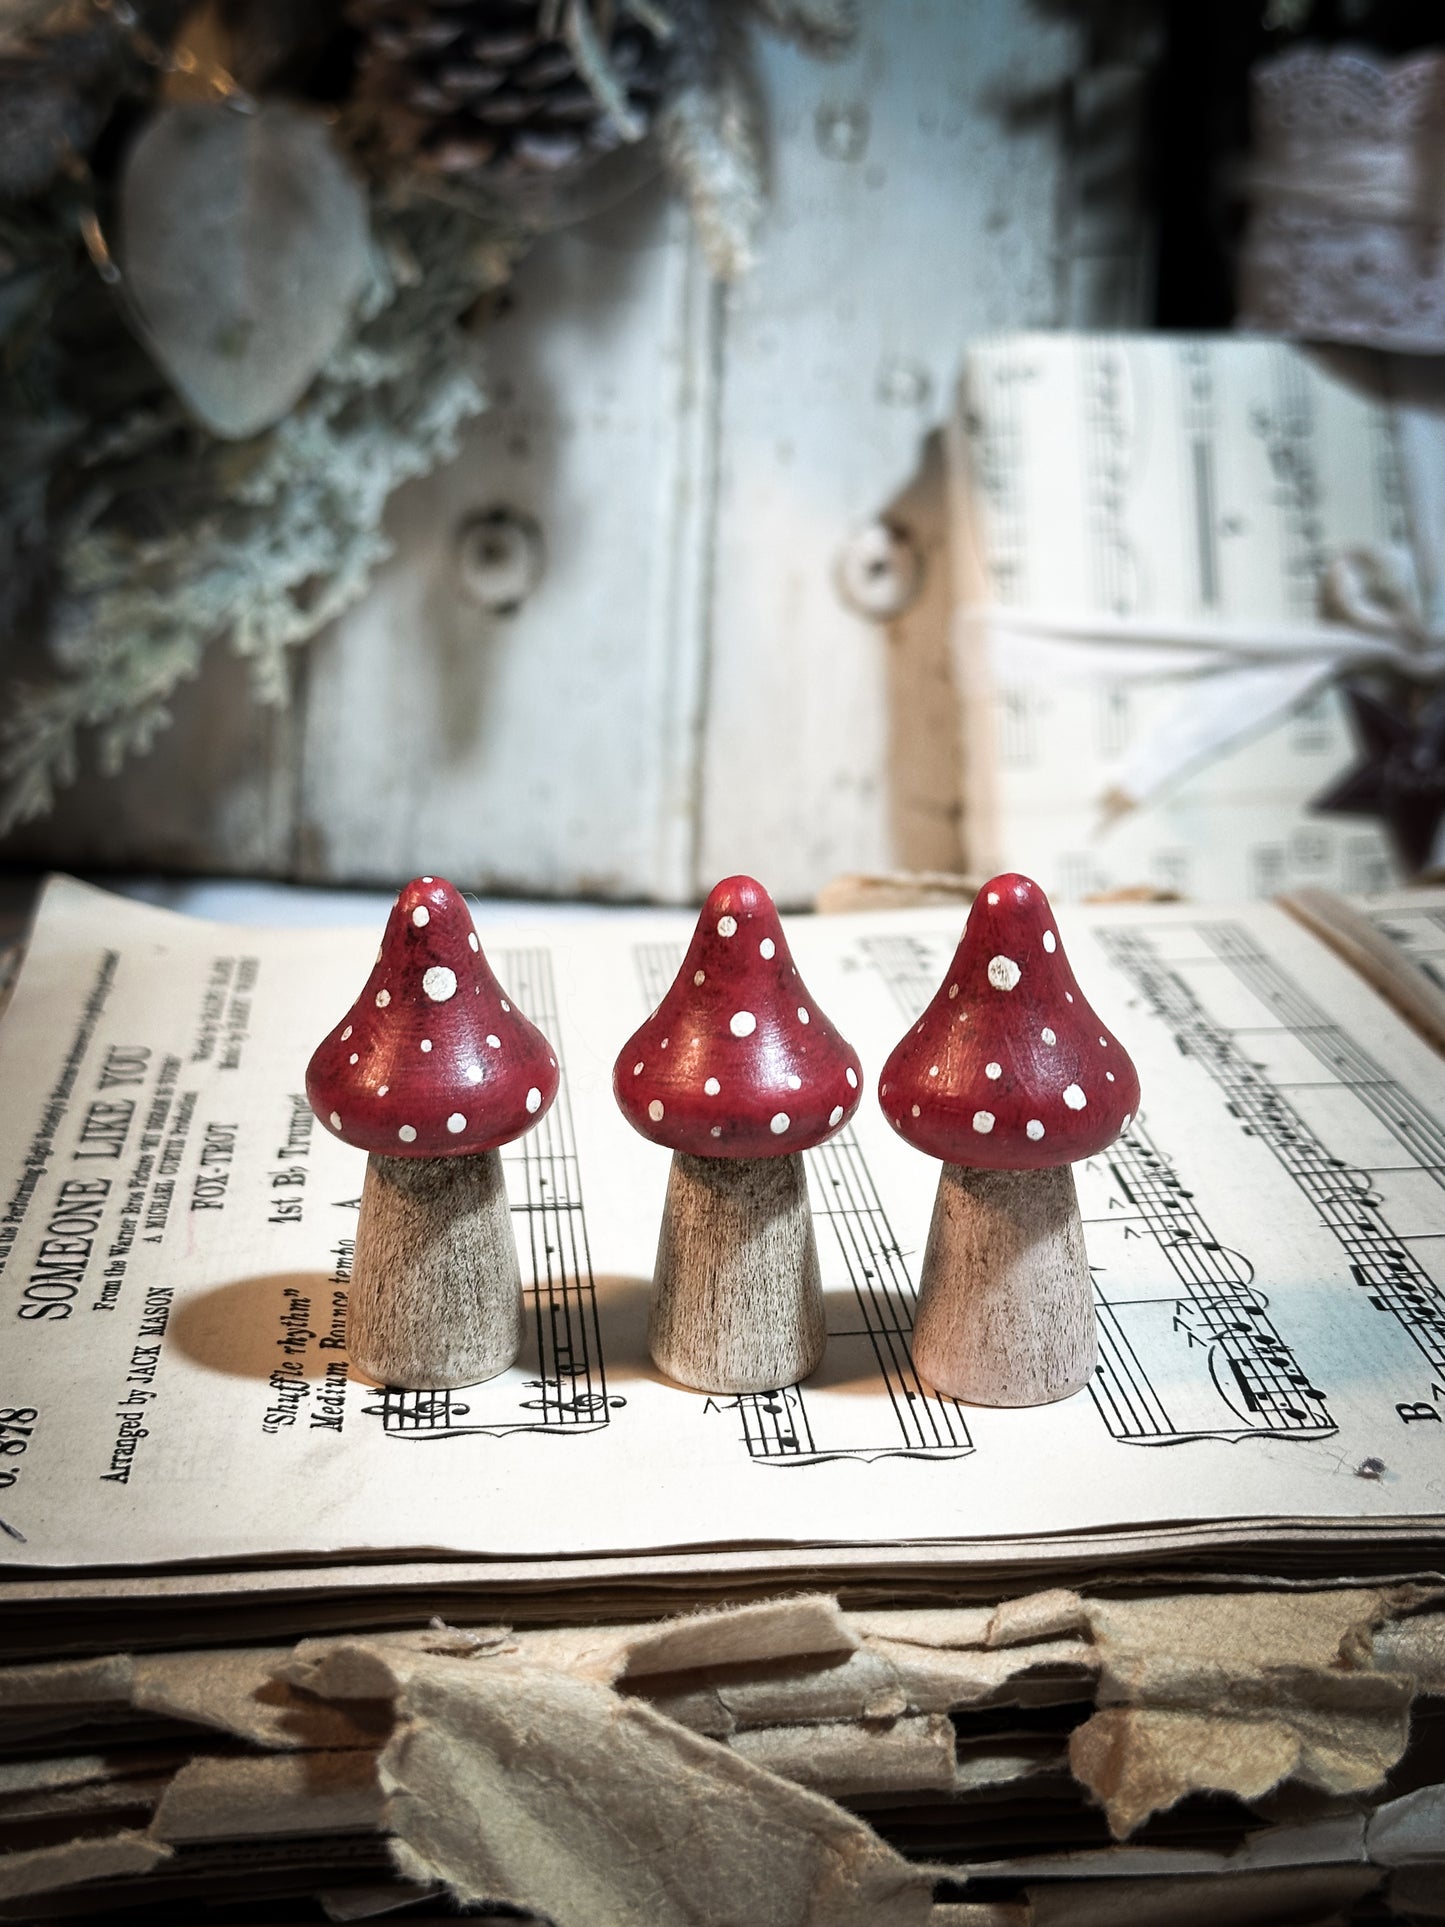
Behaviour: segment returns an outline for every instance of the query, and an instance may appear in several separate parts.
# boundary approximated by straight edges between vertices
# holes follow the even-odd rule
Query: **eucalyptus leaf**
[[[126,158],[121,189],[121,257],[130,306],[156,360],[186,406],[213,434],[228,439],[249,438],[280,421],[303,395],[347,331],[371,272],[367,197],[338,154],[325,120],[296,106],[276,101],[246,113],[226,104],[178,103],[161,108],[146,125]]]

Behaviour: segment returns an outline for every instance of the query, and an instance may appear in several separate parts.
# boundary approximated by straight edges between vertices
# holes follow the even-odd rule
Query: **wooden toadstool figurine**
[[[938,1390],[977,1404],[1015,1406],[1049,1403],[1081,1389],[1093,1371],[1096,1354],[1093,1296],[1071,1164],[1104,1150],[1126,1129],[1139,1107],[1139,1079],[1129,1055],[1087,1004],[1066,959],[1045,893],[1026,876],[997,876],[978,893],[945,980],[921,1018],[896,1046],[880,1074],[880,1103],[889,1123],[909,1144],[944,1161],[923,1265],[913,1344],[915,1366]]]
[[[656,1011],[625,1045],[614,1070],[614,1091],[623,1114],[640,1133],[674,1152],[658,1245],[648,1344],[660,1370],[682,1383],[711,1392],[759,1391],[787,1385],[815,1370],[827,1342],[817,1256],[802,1153],[832,1136],[855,1110],[861,1094],[860,1060],[808,994],[792,959],[772,898],[755,880],[740,875],[719,883],[707,899],[679,974]]]
[[[374,968],[356,1004],[316,1050],[307,1069],[306,1090],[313,1109],[333,1135],[368,1152],[348,1305],[348,1350],[354,1364],[384,1384],[420,1389],[453,1388],[490,1378],[514,1362],[521,1344],[521,1273],[498,1149],[539,1121],[553,1101],[560,1080],[555,1054],[542,1034],[517,1011],[492,975],[462,896],[442,878],[422,877],[405,886],[391,911]]]

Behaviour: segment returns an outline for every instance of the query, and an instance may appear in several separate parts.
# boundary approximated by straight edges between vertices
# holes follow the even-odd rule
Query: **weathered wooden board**
[[[722,369],[709,687],[704,736],[698,880],[737,869],[759,870],[782,900],[803,901],[837,871],[890,865],[900,856],[891,803],[916,774],[909,742],[939,716],[936,688],[890,676],[888,629],[849,612],[835,578],[846,543],[914,479],[970,336],[1003,327],[1057,324],[1063,317],[1059,264],[1065,84],[1078,54],[1072,33],[1006,0],[872,8],[867,31],[845,60],[824,66],[771,42],[760,64],[777,144],[774,196],[754,274],[728,292]],[[941,845],[930,862],[957,855]]]
[[[660,191],[540,246],[515,282],[510,310],[489,332],[493,408],[474,426],[461,459],[395,503],[396,556],[367,599],[311,651],[302,770],[303,873],[380,880],[428,868],[494,890],[621,897],[685,892],[688,882],[685,827],[698,642],[685,573],[704,538],[693,503],[698,485],[694,424],[706,380],[712,297],[689,244],[683,215]],[[514,614],[491,614],[467,599],[458,583],[456,533],[470,515],[501,506],[533,519],[546,550],[539,584]]]
[[[218,662],[177,707],[177,726],[149,760],[111,783],[91,778],[13,848],[47,860],[294,875],[316,880],[387,882],[430,869],[486,891],[685,899],[736,868],[758,870],[785,903],[801,903],[838,870],[901,863],[943,868],[957,861],[958,738],[944,630],[948,600],[936,436],[967,341],[997,327],[1128,322],[1137,231],[1110,232],[1074,190],[1070,106],[1083,54],[1075,30],[1017,0],[873,0],[849,54],[823,63],[760,35],[755,54],[771,137],[772,197],[753,276],[726,293],[709,284],[685,218],[660,185],[537,246],[486,340],[494,403],[448,471],[408,488],[392,507],[395,553],[364,602],[303,654],[295,709],[283,720],[246,711],[233,672]],[[512,614],[486,613],[461,593],[455,534],[470,516],[499,507],[534,519],[546,553],[539,583]],[[864,620],[840,597],[836,568],[855,530],[885,515],[923,561],[919,598],[895,621]]]

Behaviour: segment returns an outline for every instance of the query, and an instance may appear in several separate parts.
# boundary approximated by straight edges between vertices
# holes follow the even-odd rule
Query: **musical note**
[[[1445,1371],[1445,1295],[1383,1216],[1383,1199],[1368,1173],[1334,1151],[1244,1054],[1237,1039],[1210,1015],[1182,976],[1166,967],[1144,931],[1120,927],[1098,932],[1103,947],[1181,1044],[1206,1064],[1221,1089],[1227,1113],[1267,1148],[1319,1214],[1320,1223],[1342,1247],[1350,1275],[1365,1292],[1371,1307],[1397,1319],[1435,1373]],[[1207,947],[1396,1139],[1404,1162],[1445,1187],[1445,1124],[1430,1114],[1271,960],[1248,930],[1235,923],[1209,922],[1195,927]]]
[[[1098,1299],[1101,1369],[1091,1389],[1096,1409],[1113,1436],[1122,1442],[1153,1443],[1198,1436],[1238,1437],[1252,1432],[1315,1436],[1335,1429],[1322,1399],[1318,1412],[1301,1412],[1293,1392],[1308,1381],[1295,1357],[1269,1320],[1266,1298],[1254,1288],[1249,1262],[1225,1246],[1200,1216],[1195,1198],[1137,1120],[1111,1149],[1107,1161],[1110,1178],[1175,1275],[1181,1294],[1174,1300],[1170,1328],[1182,1343],[1191,1374],[1226,1396],[1217,1424],[1180,1429],[1167,1410],[1168,1392],[1151,1380],[1142,1346],[1130,1338],[1141,1307],[1133,1300],[1110,1303],[1105,1275],[1094,1278]]]

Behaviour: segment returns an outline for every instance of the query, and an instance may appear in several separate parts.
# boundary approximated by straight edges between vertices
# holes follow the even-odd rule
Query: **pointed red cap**
[[[679,974],[652,1017],[629,1039],[614,1068],[614,1092],[625,1117],[641,1134],[666,1147],[701,1157],[741,1159],[785,1155],[820,1144],[848,1120],[862,1095],[860,1059],[811,998],[793,962],[775,906],[763,886],[740,875],[720,882],[707,899]]]
[[[1065,957],[1047,898],[1037,884],[1019,874],[994,878],[978,893],[945,980],[921,1018],[895,1047],[879,1079],[880,1106],[895,1130],[916,1148],[948,1162],[975,1168],[1026,1170],[1071,1163],[1095,1154],[1113,1142],[1138,1112],[1140,1083],[1129,1055],[1086,1002]]]
[[[313,1110],[334,1135],[359,1148],[389,1156],[432,1157],[487,1152],[521,1135],[548,1110],[560,1082],[555,1053],[541,1033],[517,1011],[489,969],[464,898],[443,878],[422,877],[403,888],[389,916],[376,964],[357,1002],[316,1050],[307,1069],[306,1091]]]

